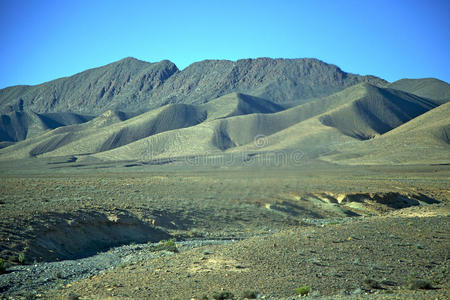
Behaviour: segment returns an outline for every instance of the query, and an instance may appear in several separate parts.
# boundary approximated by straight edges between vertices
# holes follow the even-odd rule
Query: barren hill
[[[431,99],[444,103],[450,101],[450,86],[446,82],[433,78],[424,78],[422,79],[402,79],[394,82],[388,85],[388,87],[395,89],[401,90],[407,92],[423,97]]]
[[[256,153],[261,154],[277,151],[300,151],[309,157],[317,157],[346,149],[358,149],[358,145],[365,145],[364,141],[384,136],[401,127],[427,112],[436,110],[439,105],[430,100],[397,90],[384,88],[364,83],[347,88],[338,93],[287,109],[267,100],[237,93],[229,94],[199,105],[189,104],[170,104],[129,118],[118,112],[110,111],[85,123],[62,127],[28,139],[0,150],[0,160],[36,157],[76,156],[80,162],[93,158],[100,161],[110,161],[131,160],[144,161],[192,156],[219,155],[242,153]],[[430,118],[424,118],[426,124],[435,124]]]
[[[126,114],[122,112],[108,111],[86,123],[62,127],[49,131],[39,136],[22,141],[3,150],[6,158],[20,158],[42,156],[84,155],[105,151],[129,144],[135,141],[164,132],[172,132],[177,129],[189,128],[205,121],[211,121],[228,117],[253,113],[271,113],[279,111],[283,108],[269,101],[241,94],[233,93],[211,101],[203,105],[179,104],[170,104],[154,110],[149,111],[131,118]]]
[[[37,113],[56,112],[74,112],[88,114],[100,114],[107,110],[140,111],[170,103],[202,103],[234,91],[260,97],[279,103],[301,103],[315,97],[328,95],[360,82],[365,82],[384,85],[385,81],[377,77],[355,75],[344,72],[337,67],[314,59],[272,59],[266,58],[231,61],[220,60],[214,61],[203,61],[193,64],[181,71],[170,61],[163,61],[156,63],[148,63],[132,58],[127,58],[105,66],[85,71],[75,75],[34,86],[16,86],[0,90],[0,112],[7,113],[14,111],[30,110]]]
[[[158,63],[148,63],[132,58],[127,58],[102,67],[91,69],[66,78],[62,78],[35,86],[17,86],[0,90],[0,112],[31,110],[38,113],[55,112],[74,112],[92,114],[98,114],[113,108],[126,106],[130,110],[137,110],[145,106],[145,100],[148,96],[148,91],[160,85],[169,77],[178,71],[177,67],[169,61],[162,61]]]
[[[24,111],[18,112],[16,111],[0,116],[0,141],[15,142],[41,134],[50,129],[55,129],[55,128],[68,125],[84,123],[92,118],[91,116],[69,113],[55,113],[39,114],[29,111]]]
[[[322,157],[326,160],[346,164],[421,164],[425,163],[444,164],[450,162],[450,121],[449,117],[450,113],[450,103],[446,103],[400,126],[385,134],[368,141],[358,144],[353,144],[350,146],[344,146],[333,155]]]
[[[388,85],[386,81],[372,76],[362,76],[346,73],[335,66],[313,59],[274,59],[264,58],[233,61],[219,60],[208,60],[195,63],[181,71],[171,62],[148,63],[131,58],[127,58],[118,62],[36,86],[19,86],[0,90],[0,111],[10,111],[1,117],[0,132],[0,160],[69,156],[79,162],[132,160],[144,162],[156,159],[170,159],[194,156],[229,155],[246,153],[252,156],[280,151],[301,153],[306,157],[317,158],[340,163],[401,163],[420,162],[415,156],[423,149],[432,149],[427,159],[435,163],[447,163],[448,146],[448,104],[450,89],[447,83],[434,79],[401,80]],[[392,152],[401,143],[409,146],[400,154]]]

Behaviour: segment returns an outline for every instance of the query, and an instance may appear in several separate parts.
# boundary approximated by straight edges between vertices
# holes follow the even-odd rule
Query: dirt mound
[[[30,260],[49,261],[68,259],[75,259],[89,256],[108,248],[134,242],[137,243],[154,242],[171,237],[166,233],[141,221],[132,215],[120,211],[116,213],[108,215],[96,212],[83,212],[68,214],[59,214],[51,213],[46,216],[48,220],[44,226],[37,226],[34,230],[35,239],[31,240],[26,255]]]
[[[377,193],[336,193],[324,192],[322,193],[313,193],[306,196],[309,201],[315,202],[319,201],[347,209],[358,215],[365,215],[374,213],[379,215],[391,211],[416,206],[440,203],[438,201],[422,194],[412,194],[395,192]]]

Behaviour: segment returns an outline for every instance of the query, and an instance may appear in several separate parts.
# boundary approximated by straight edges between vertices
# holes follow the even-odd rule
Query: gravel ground
[[[135,264],[139,261],[146,260],[173,255],[173,251],[151,251],[152,247],[158,246],[158,243],[148,243],[122,246],[113,248],[106,252],[102,252],[86,258],[74,260],[68,260],[57,262],[39,263],[31,265],[18,265],[8,268],[8,273],[0,275],[0,291],[3,297],[29,297],[38,295],[42,292],[47,290],[64,286],[74,281],[78,281],[91,276],[101,274],[113,269]],[[194,240],[190,241],[177,242],[177,248],[179,252],[207,245],[222,245],[235,241],[233,240]]]
[[[332,223],[322,226],[300,226],[295,229],[262,236],[258,236],[233,243],[203,246],[167,256],[139,260],[120,269],[112,269],[48,292],[44,297],[68,296],[72,294],[80,295],[84,299],[104,299],[110,297],[114,299],[200,299],[204,294],[210,298],[219,291],[230,291],[239,298],[245,290],[256,290],[264,299],[295,299],[297,287],[305,285],[311,288],[311,296],[331,299],[352,297],[380,299],[449,299],[449,276],[450,216],[428,217],[377,217],[355,218],[354,222]],[[410,289],[407,285],[418,280],[430,281],[432,290]]]
[[[79,295],[81,299],[198,299],[206,294],[210,300],[214,292],[230,290],[238,299],[246,289],[256,290],[265,299],[298,299],[295,289],[303,284],[311,287],[310,297],[328,299],[390,299],[448,299],[449,284],[448,279],[450,239],[449,214],[448,166],[374,167],[361,168],[306,166],[294,171],[212,171],[186,173],[170,172],[153,173],[55,174],[0,176],[0,257],[9,260],[28,248],[27,259],[35,261],[30,250],[37,239],[57,228],[70,239],[75,231],[83,236],[90,235],[82,230],[73,230],[91,212],[104,216],[98,223],[106,228],[113,222],[109,218],[123,213],[132,217],[136,224],[146,224],[181,240],[193,241],[178,243],[179,252],[151,251],[149,244],[126,245],[80,259],[20,266],[8,266],[11,272],[0,276],[0,298],[25,299],[39,298],[50,299],[73,299],[70,295]],[[441,204],[421,205],[398,210],[370,202],[363,202],[367,210],[359,217],[348,217],[346,206],[310,199],[313,194],[324,195],[346,193],[391,193],[422,195],[438,200]],[[405,287],[410,277],[419,280],[430,280],[435,290],[411,290]],[[363,283],[365,279],[374,279],[382,288],[372,288]],[[114,225],[128,226],[127,219]],[[354,206],[356,213],[362,206]]]

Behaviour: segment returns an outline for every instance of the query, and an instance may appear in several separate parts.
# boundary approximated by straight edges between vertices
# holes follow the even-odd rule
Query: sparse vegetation
[[[391,188],[392,180],[383,181],[385,174],[379,175],[351,168],[344,178],[330,167],[324,170],[333,174],[310,176],[312,169],[303,170],[293,176],[284,176],[285,172],[264,174],[251,173],[247,182],[239,172],[198,175],[157,176],[153,174],[97,176],[57,178],[31,178],[20,179],[5,177],[0,186],[8,198],[27,199],[27,194],[34,194],[37,201],[10,202],[4,207],[19,225],[10,229],[16,236],[25,233],[41,234],[48,224],[59,224],[60,220],[78,220],[100,207],[105,214],[125,221],[117,207],[149,224],[164,231],[153,244],[141,244],[142,238],[134,247],[127,244],[106,253],[98,250],[101,256],[80,260],[81,265],[69,264],[66,259],[60,264],[42,264],[37,250],[46,244],[33,245],[30,235],[23,235],[21,240],[4,241],[7,247],[0,256],[5,259],[7,271],[24,270],[0,276],[5,281],[18,279],[7,284],[15,287],[4,294],[13,296],[17,286],[21,294],[28,290],[37,290],[50,299],[76,292],[88,299],[94,294],[97,286],[110,295],[125,295],[137,299],[150,296],[166,299],[180,298],[213,299],[213,292],[232,291],[234,299],[253,298],[252,291],[275,298],[308,298],[295,293],[298,287],[307,285],[311,289],[308,296],[364,297],[365,293],[397,293],[415,295],[417,291],[408,289],[408,282],[401,264],[412,264],[407,273],[414,274],[413,280],[429,279],[436,289],[428,291],[419,289],[420,294],[439,297],[443,294],[449,269],[444,256],[448,227],[445,221],[448,204],[420,206],[405,210],[389,210],[388,216],[365,218],[343,218],[338,228],[323,226],[328,218],[338,218],[335,214],[343,216],[340,204],[333,204],[333,211],[323,210],[308,204],[316,200],[312,194],[304,203],[288,193],[313,186],[319,189],[322,180],[331,182],[329,197],[337,198],[337,189],[344,194],[357,194],[345,185],[354,180],[362,195],[376,194],[379,185],[384,192]],[[426,167],[422,170],[445,169],[447,173],[437,172],[436,181],[419,179],[416,188],[426,194],[445,190],[441,186],[448,175],[448,166]],[[263,206],[273,195],[283,195],[299,215],[291,219],[283,212],[267,211]],[[94,200],[78,214],[78,204],[70,199],[80,194]],[[39,258],[38,266],[17,266],[18,254],[24,250],[28,264]],[[364,276],[378,281],[384,290],[370,289],[363,285]],[[406,190],[408,183],[403,183],[396,167],[391,168],[395,184]],[[187,237],[185,232],[194,225],[201,238],[182,240]],[[72,282],[83,270],[92,270],[96,276]],[[42,189],[42,196],[57,199],[49,204],[40,202],[39,193]],[[171,256],[170,247],[177,247],[181,253]],[[421,218],[407,217],[423,213],[432,216]],[[3,230],[9,228],[7,220],[1,220]],[[218,240],[222,237],[233,237],[234,241]],[[130,192],[117,196],[127,186]],[[139,290],[128,282],[139,282]],[[426,251],[416,249],[417,244],[423,245]],[[33,222],[19,218],[29,215]],[[25,193],[20,186],[30,187]],[[389,213],[406,217],[390,217]],[[371,186],[374,177],[378,186]],[[390,169],[380,167],[380,173]],[[417,166],[409,168],[416,172]],[[69,186],[63,184],[71,179]],[[428,189],[429,181],[434,186]],[[321,208],[328,207],[324,202]],[[434,267],[427,271],[427,266]]]
[[[178,250],[176,245],[176,241],[175,239],[171,239],[169,240],[164,240],[160,241],[157,245],[151,245],[150,248],[151,251],[168,251],[176,253]]]
[[[6,272],[5,262],[4,259],[0,258],[0,274],[2,274]]]
[[[247,299],[256,299],[258,296],[258,292],[254,291],[244,291],[242,295],[242,298]]]
[[[129,265],[127,263],[121,262],[118,266],[117,264],[117,268],[124,268]]]
[[[296,289],[297,294],[301,295],[302,296],[307,295],[309,294],[311,290],[309,286],[302,286]]]
[[[217,300],[221,300],[234,299],[234,294],[230,292],[226,291],[222,291],[224,292],[214,293],[213,295],[213,299]]]
[[[35,293],[31,292],[27,292],[23,294],[23,298],[21,299],[29,300],[33,300],[37,298]]]
[[[18,254],[17,261],[21,264],[25,264],[26,262],[26,257],[24,252],[22,252]]]

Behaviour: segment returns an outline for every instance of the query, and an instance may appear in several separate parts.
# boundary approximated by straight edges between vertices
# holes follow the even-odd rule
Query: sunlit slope
[[[108,160],[125,159],[147,159],[180,156],[219,154],[225,152],[240,152],[293,151],[298,150],[303,151],[310,156],[318,156],[341,144],[358,143],[367,138],[382,134],[437,106],[428,100],[397,91],[384,89],[365,84],[360,84],[328,97],[276,113],[242,115],[218,119],[187,128],[161,133],[110,151],[93,155],[97,158]],[[334,120],[332,124],[326,120]]]
[[[266,100],[238,93],[229,94],[200,105],[184,104],[173,104],[164,106],[130,118],[122,113],[110,111],[83,124],[61,127],[0,150],[0,159],[36,157],[77,156],[79,160],[91,159],[111,161],[120,160],[148,160],[164,158],[231,153],[295,151],[304,153],[305,157],[318,157],[332,153],[344,153],[353,151],[355,145],[364,145],[367,140],[377,140],[437,106],[433,101],[397,90],[377,87],[369,84],[359,84],[332,95],[284,110],[278,105]],[[424,122],[432,124],[432,119],[424,119]]]
[[[218,154],[236,147],[252,144],[256,137],[260,135],[268,136],[347,102],[356,100],[365,94],[366,86],[363,84],[359,86],[354,86],[339,93],[328,97],[286,110],[275,113],[258,113],[236,116],[236,109],[240,106],[231,103],[236,103],[236,98],[229,95],[213,100],[203,106],[207,108],[209,118],[206,122],[192,127],[169,132],[164,132],[110,151],[94,155],[95,157],[107,160],[147,159],[178,156]],[[257,109],[261,111],[267,111],[267,107],[272,107],[272,105],[265,105],[266,109]],[[247,101],[245,107],[252,103]],[[259,102],[258,107],[263,103]],[[252,110],[256,112],[254,107]]]
[[[432,99],[441,104],[450,101],[450,85],[443,81],[433,78],[425,78],[421,79],[402,79],[394,82],[388,85],[389,88],[397,89],[417,95],[421,97]]]
[[[366,85],[366,94],[361,98],[338,108],[320,117],[320,121],[325,125],[334,127],[346,135],[357,138],[362,140],[369,139],[389,131],[437,106],[435,103],[417,96],[390,89],[379,88],[374,86]]]
[[[414,164],[428,163],[445,164],[450,163],[450,103],[446,103],[396,128],[389,132],[374,139],[360,143],[342,147],[332,154],[322,157],[322,159],[339,163],[346,164]]]
[[[127,120],[99,128],[107,118],[103,115],[91,121],[90,126],[76,127],[64,127],[51,131],[44,135],[18,143],[2,150],[7,152],[14,157],[43,156],[56,156],[89,154],[104,151],[121,146],[153,134],[164,131],[193,125],[202,121],[205,117],[200,111],[189,105],[178,104],[163,107],[143,114]],[[8,157],[8,153],[4,155]]]
[[[356,143],[385,133],[437,106],[428,100],[405,93],[376,87],[366,84],[360,84],[328,97],[282,112],[284,120],[288,119],[289,114],[299,115],[308,111],[309,118],[300,118],[299,121],[273,134],[266,136],[263,141],[256,143],[251,143],[240,148],[233,149],[233,151],[267,151],[300,150],[311,156],[316,156],[329,152],[343,144]]]
[[[100,114],[108,110],[121,110],[125,108],[129,111],[136,111],[148,106],[148,98],[151,91],[162,85],[166,79],[179,71],[173,63],[165,60],[155,63],[150,63],[131,58],[126,58],[119,61],[100,67],[87,70],[69,77],[61,78],[33,86],[14,86],[0,90],[0,112],[5,113],[16,111],[31,110],[38,113],[75,112],[85,114]]]
[[[234,93],[211,101],[207,104],[201,105],[172,104],[139,115],[132,118],[127,114],[122,112],[107,111],[98,117],[84,124],[62,127],[37,137],[16,144],[0,151],[1,158],[40,156],[56,156],[90,154],[110,150],[162,132],[193,126],[202,122],[225,118],[230,116],[257,112],[262,113],[267,113],[279,111],[281,107],[266,100],[240,94]]]

